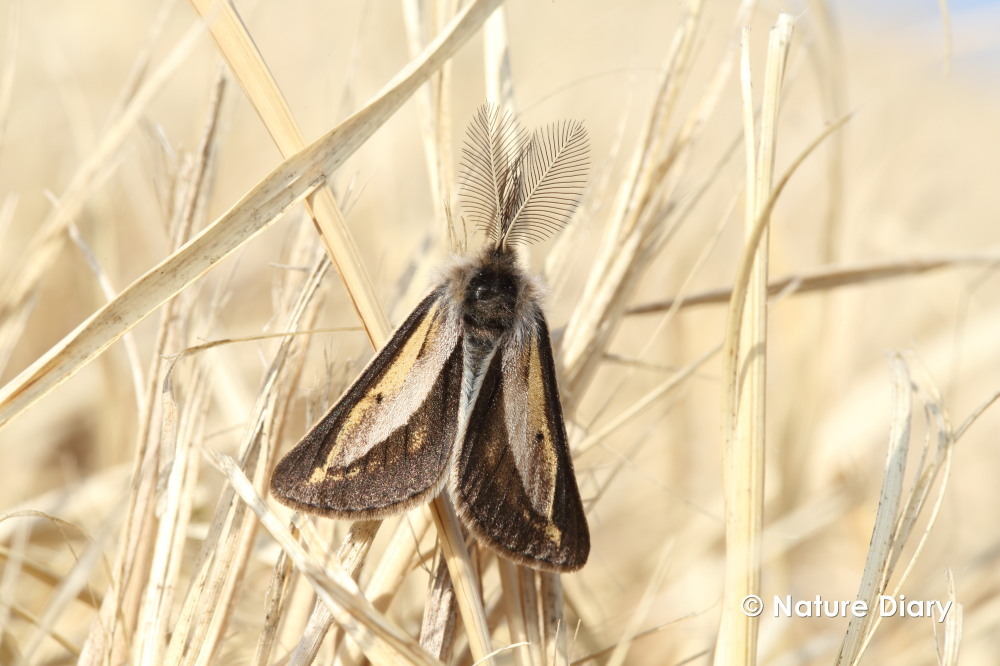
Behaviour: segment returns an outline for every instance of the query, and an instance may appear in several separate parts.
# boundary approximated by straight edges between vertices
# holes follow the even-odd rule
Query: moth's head
[[[468,325],[498,333],[511,329],[518,315],[519,304],[524,283],[523,270],[518,266],[516,257],[513,252],[504,252],[494,250],[485,252],[480,260],[470,265],[463,296],[463,318]]]

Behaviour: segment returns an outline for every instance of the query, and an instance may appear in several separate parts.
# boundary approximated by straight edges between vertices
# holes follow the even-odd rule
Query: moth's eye
[[[475,276],[470,282],[467,293],[468,298],[473,301],[486,301],[501,297],[510,298],[516,294],[516,284],[511,276],[503,273],[483,272]]]

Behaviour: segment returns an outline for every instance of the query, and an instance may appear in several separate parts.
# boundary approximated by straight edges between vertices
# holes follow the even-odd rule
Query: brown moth
[[[489,241],[477,257],[456,259],[445,269],[437,286],[418,305],[340,399],[277,466],[270,481],[273,495],[289,507],[334,518],[373,519],[394,515],[435,497],[447,485],[461,518],[479,540],[500,555],[530,567],[560,572],[582,568],[589,554],[589,532],[572,465],[560,401],[548,328],[540,306],[541,285],[521,267],[513,246],[552,234],[565,224],[577,206],[586,184],[588,140],[581,122],[559,122],[528,134],[512,115],[487,104],[480,108],[469,127],[461,162],[462,211],[487,233]]]

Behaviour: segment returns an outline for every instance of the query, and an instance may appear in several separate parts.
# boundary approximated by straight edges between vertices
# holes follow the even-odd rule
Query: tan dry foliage
[[[963,425],[997,393],[996,162],[998,97],[973,52],[998,46],[995,14],[907,15],[902,32],[872,16],[835,14],[815,1],[797,15],[776,108],[761,105],[773,5],[513,1],[480,35],[476,11],[454,39],[455,57],[440,74],[445,51],[401,87],[367,107],[448,23],[459,3],[238,3],[241,21],[211,2],[44,3],[0,2],[0,312],[1,511],[0,662],[282,663],[422,660],[420,626],[440,532],[460,608],[452,664],[489,656],[495,663],[709,663],[721,625],[742,621],[723,585],[738,552],[762,598],[851,600],[885,593],[962,603],[943,624],[915,618],[762,618],[750,641],[724,647],[761,663],[895,663],[995,663],[998,602],[996,408]],[[484,96],[514,104],[528,127],[568,117],[584,119],[592,140],[593,183],[580,214],[558,239],[529,251],[550,286],[548,317],[557,336],[577,471],[595,543],[587,568],[562,579],[513,567],[464,544],[442,503],[379,526],[299,519],[291,531],[285,508],[258,500],[274,461],[326,409],[433,277],[434,265],[466,240],[460,218],[447,218],[454,194],[454,143]],[[739,551],[724,507],[722,438],[726,307],[744,242],[738,226],[766,201],[767,186],[741,216],[747,159],[740,160],[744,122],[774,136],[774,183],[834,121],[849,116],[791,175],[770,216],[767,350],[762,493],[744,508],[762,530]],[[738,45],[747,22],[753,106],[741,101]],[[215,339],[345,327],[355,331],[269,337],[180,352]],[[218,78],[221,53],[240,84]],[[323,245],[337,258],[334,272],[323,261]]]

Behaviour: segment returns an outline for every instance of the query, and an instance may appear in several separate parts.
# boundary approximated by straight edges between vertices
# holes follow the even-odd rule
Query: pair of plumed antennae
[[[586,185],[588,166],[588,138],[583,123],[571,120],[558,122],[528,133],[513,114],[487,103],[480,107],[470,123],[463,146],[460,167],[460,200],[463,212],[478,227],[485,231],[497,250],[505,251],[511,245],[543,239],[560,230],[570,218],[580,201]]]

